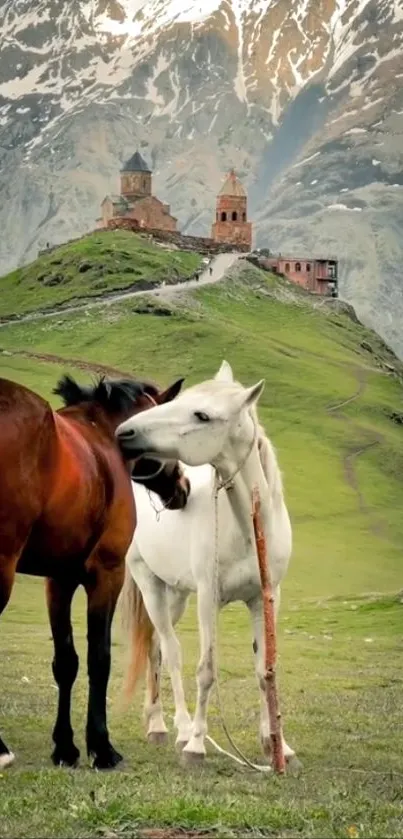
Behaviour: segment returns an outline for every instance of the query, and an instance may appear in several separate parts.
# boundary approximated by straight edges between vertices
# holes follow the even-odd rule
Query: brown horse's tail
[[[134,580],[127,565],[126,567],[125,580],[121,595],[122,623],[124,631],[128,639],[129,647],[129,659],[126,671],[124,694],[127,703],[132,696],[138,680],[145,672],[154,632],[154,628],[146,610],[141,592]]]

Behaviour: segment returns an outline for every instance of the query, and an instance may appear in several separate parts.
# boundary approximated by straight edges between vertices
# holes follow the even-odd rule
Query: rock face
[[[402,355],[403,185],[403,0],[185,0],[73,0],[1,1],[0,28],[3,38],[0,60],[0,165],[1,213],[0,268],[2,273],[35,256],[47,242],[59,243],[94,227],[104,195],[117,192],[119,167],[138,148],[154,171],[155,192],[171,206],[183,232],[209,236],[215,209],[215,198],[226,172],[232,165],[247,189],[257,246],[312,255],[336,255],[340,261],[340,294]]]

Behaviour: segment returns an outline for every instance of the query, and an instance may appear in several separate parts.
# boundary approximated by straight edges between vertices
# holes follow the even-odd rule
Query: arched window
[[[243,212],[242,217],[243,222],[246,222],[246,212]]]
[[[300,262],[296,262],[295,267],[295,271],[297,272],[301,272],[301,264]]]
[[[309,273],[311,270],[311,264],[309,263],[307,263],[306,267],[306,271]]]
[[[232,213],[232,221],[237,221],[237,213],[238,212],[234,211]]]
[[[285,271],[287,274],[290,270],[290,265],[291,264],[287,263],[285,265]]]
[[[227,220],[227,216],[226,212],[222,212],[221,215],[221,221],[224,222]]]

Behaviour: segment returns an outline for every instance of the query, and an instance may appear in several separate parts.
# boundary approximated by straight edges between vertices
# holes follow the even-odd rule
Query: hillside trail
[[[166,299],[178,293],[188,289],[216,283],[223,279],[227,271],[239,258],[239,253],[226,253],[217,255],[211,263],[212,274],[208,265],[200,275],[199,280],[190,280],[171,285],[160,286],[148,291],[124,292],[91,302],[84,302],[78,305],[46,311],[39,311],[23,316],[17,320],[11,319],[0,324],[2,326],[41,319],[102,306],[106,306],[121,300],[125,300],[140,295],[147,295],[160,296]],[[133,374],[111,366],[53,354],[34,352],[23,350],[3,350],[3,355],[22,357],[54,364],[61,366],[71,365],[77,369],[102,375],[122,376],[131,378]]]
[[[355,366],[352,370],[350,362],[342,360],[326,359],[322,354],[306,348],[298,348],[277,338],[272,340],[272,344],[278,347],[284,354],[294,358],[305,355],[320,359],[325,363],[330,363],[348,372],[352,372],[356,379],[357,385],[353,394],[340,402],[324,406],[325,411],[351,427],[358,437],[362,436],[362,430],[354,420],[346,413],[342,409],[361,398],[365,392],[368,373],[375,372],[379,374],[380,368],[367,366]],[[373,512],[366,501],[359,483],[355,461],[369,450],[382,443],[384,436],[379,432],[372,430],[368,434],[368,440],[349,447],[342,456],[343,470],[345,481],[355,493],[359,512],[367,516],[371,532],[381,538],[385,538],[386,530],[384,523],[374,519]],[[312,514],[296,516],[294,520],[299,523],[310,521],[316,517]],[[336,511],[320,518],[324,520],[337,518],[340,514]],[[288,428],[288,423],[280,428],[280,433]],[[351,511],[347,516],[355,515],[356,511]]]
[[[362,440],[363,430],[355,420],[342,410],[361,398],[365,392],[368,372],[372,372],[372,368],[367,368],[356,366],[352,371],[356,378],[357,385],[355,391],[347,398],[337,403],[324,406],[325,411],[344,423],[349,425],[359,442],[349,446],[341,456],[344,478],[349,487],[354,491],[357,502],[358,511],[367,517],[370,531],[379,538],[383,539],[387,538],[387,527],[385,523],[374,517],[374,511],[366,501],[359,482],[356,465],[357,459],[373,448],[382,443],[384,437],[380,432],[372,430],[367,433],[367,441]],[[356,509],[349,512],[341,514],[337,511],[320,517],[322,521],[337,519],[341,515],[345,518],[356,516]],[[293,516],[295,523],[300,524],[313,520],[317,517],[313,514]],[[348,367],[346,363],[340,363],[339,366]]]
[[[359,512],[365,515],[368,519],[370,529],[373,534],[380,538],[385,537],[385,527],[380,521],[374,518],[372,510],[366,501],[360,486],[355,464],[357,459],[368,451],[381,443],[384,438],[382,434],[372,430],[367,442],[362,442],[349,448],[343,456],[343,469],[346,482],[355,493],[357,499]],[[367,370],[361,367],[357,367],[353,370],[357,380],[357,390],[348,398],[336,404],[326,406],[326,411],[351,426],[353,430],[358,430],[357,425],[352,418],[345,413],[342,409],[360,398],[365,392],[367,381]]]
[[[7,318],[0,322],[0,328],[9,325],[35,321],[96,308],[101,306],[105,307],[120,301],[146,295],[161,297],[166,299],[178,293],[189,289],[216,283],[222,280],[228,270],[241,257],[238,252],[220,254],[211,261],[212,272],[210,275],[209,265],[200,274],[199,280],[191,279],[168,285],[160,285],[149,290],[133,291],[122,291],[97,297],[96,299],[86,298],[82,302],[71,305],[54,307],[25,314],[18,318],[13,317]]]
[[[59,355],[21,350],[0,350],[3,355],[12,357],[16,356],[33,360],[42,361],[46,363],[55,364],[64,367],[71,366],[83,371],[95,373],[101,375],[107,375],[111,376],[133,378],[133,372],[129,373],[117,368],[111,366],[98,363],[94,363]]]

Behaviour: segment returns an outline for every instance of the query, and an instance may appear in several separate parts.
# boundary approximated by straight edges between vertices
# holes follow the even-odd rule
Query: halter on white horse
[[[277,606],[279,602],[279,585],[286,572],[291,551],[291,527],[283,496],[281,477],[273,448],[258,423],[255,406],[263,389],[263,381],[248,389],[234,382],[231,369],[224,361],[215,379],[187,389],[176,400],[129,419],[118,428],[117,433],[122,448],[132,455],[144,454],[177,459],[189,465],[184,469],[193,489],[186,510],[165,512],[157,523],[148,498],[141,487],[134,488],[139,523],[127,559],[131,576],[126,579],[126,612],[131,612],[135,637],[133,671],[137,677],[141,658],[148,655],[149,667],[148,707],[149,735],[156,739],[166,731],[158,689],[160,672],[157,651],[159,645],[171,676],[176,708],[175,722],[178,732],[177,741],[189,757],[204,755],[207,730],[207,703],[214,676],[213,648],[215,617],[215,523],[217,530],[218,592],[221,606],[239,599],[247,604],[253,621],[256,670],[259,682],[261,701],[261,738],[265,748],[269,749],[270,731],[262,681],[264,674],[264,648],[262,600],[251,517],[251,489],[257,484],[262,502],[263,522],[270,560],[270,570]],[[186,706],[181,675],[180,649],[173,627],[183,612],[190,591],[197,592],[201,655],[197,674],[198,692],[196,712],[192,723]],[[284,743],[285,754],[290,757],[294,752]],[[217,518],[215,522],[215,496],[217,503]],[[218,473],[218,477],[213,493],[213,481]]]

